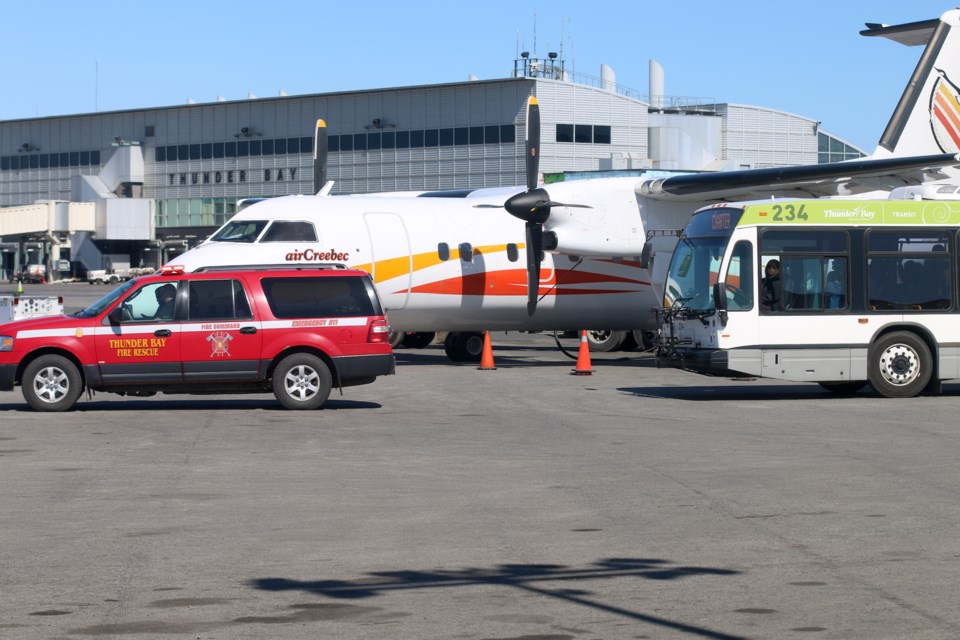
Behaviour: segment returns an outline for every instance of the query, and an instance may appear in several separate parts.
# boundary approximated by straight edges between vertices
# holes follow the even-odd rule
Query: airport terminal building
[[[831,162],[863,156],[865,152],[820,129],[816,119],[758,107],[662,95],[662,72],[651,62],[651,93],[643,95],[617,85],[612,71],[604,67],[599,78],[569,75],[557,59],[521,57],[510,78],[422,86],[239,100],[16,120],[0,121],[0,265],[8,274],[32,263],[47,264],[51,277],[82,276],[86,270],[126,266],[158,266],[185,247],[195,245],[235,213],[239,199],[310,193],[313,189],[313,135],[317,118],[325,119],[329,133],[329,176],[335,195],[390,191],[446,190],[523,184],[525,108],[527,96],[536,95],[541,109],[541,171],[545,176],[575,172],[620,172],[709,171]]]

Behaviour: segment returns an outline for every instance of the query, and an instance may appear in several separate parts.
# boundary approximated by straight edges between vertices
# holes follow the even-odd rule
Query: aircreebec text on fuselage
[[[347,262],[350,256],[349,252],[339,252],[334,249],[317,251],[309,248],[302,251],[296,250],[287,253],[285,257],[285,261],[290,262],[303,262],[326,261]]]

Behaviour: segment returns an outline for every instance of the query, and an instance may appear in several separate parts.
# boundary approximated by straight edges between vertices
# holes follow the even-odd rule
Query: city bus
[[[929,200],[776,200],[760,202],[716,204],[697,210],[681,235],[669,265],[659,317],[658,362],[707,375],[758,377],[813,382],[835,393],[855,393],[869,384],[883,397],[912,397],[924,391],[939,393],[942,380],[960,378],[960,300],[958,296],[958,257],[960,250],[960,201]]]

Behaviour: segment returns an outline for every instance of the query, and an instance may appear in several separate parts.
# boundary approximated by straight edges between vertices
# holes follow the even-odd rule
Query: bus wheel
[[[838,395],[852,395],[856,393],[866,386],[867,382],[863,381],[853,381],[849,382],[824,382],[818,383],[822,388]]]
[[[624,340],[627,332],[623,331],[599,330],[587,330],[587,340],[590,352],[610,352],[616,350]]]
[[[82,380],[78,369],[74,363],[65,357],[49,353],[34,360],[24,369],[22,381],[22,392],[25,399],[32,408],[38,411],[57,412],[69,410],[74,406],[82,391]]]
[[[930,380],[932,372],[932,359],[930,351],[925,342],[915,334],[910,332],[895,332],[883,336],[875,342],[870,352],[868,374],[870,383],[878,393],[886,397],[897,398],[915,397],[924,389]]]

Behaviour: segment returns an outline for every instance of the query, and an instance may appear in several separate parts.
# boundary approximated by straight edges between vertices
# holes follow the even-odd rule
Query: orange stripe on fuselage
[[[526,295],[526,281],[527,275],[525,269],[512,269],[470,274],[423,284],[411,288],[410,292],[447,295],[473,295],[522,296]],[[540,283],[540,294],[553,293],[559,295],[570,295],[620,293],[636,291],[640,286],[648,286],[649,282],[597,273],[570,271],[560,271],[558,279],[555,275]],[[628,289],[584,288],[582,285],[600,285],[614,283],[624,283],[637,286]],[[568,285],[581,285],[575,288],[569,288]],[[404,293],[404,289],[395,293]]]
[[[357,265],[350,266],[374,274],[374,281],[378,283],[418,271],[447,262],[460,259],[460,249],[451,247],[449,260],[442,261],[436,251],[412,255],[412,267],[410,256],[403,256]],[[498,252],[505,252],[507,244],[493,245],[472,248],[474,255],[488,255]],[[525,245],[519,243],[518,249],[522,250]]]

